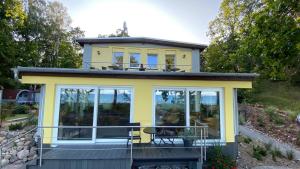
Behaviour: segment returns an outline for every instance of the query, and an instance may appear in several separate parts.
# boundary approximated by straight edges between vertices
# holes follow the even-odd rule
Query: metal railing
[[[155,71],[174,72],[191,72],[192,70],[192,65],[169,64],[153,64],[133,63],[121,63],[103,62],[84,62],[83,64],[83,68],[95,69],[104,70],[114,70],[133,71]]]
[[[110,150],[130,150],[130,161],[132,166],[134,158],[134,150],[155,149],[195,149],[200,150],[200,155],[198,159],[203,163],[203,160],[206,160],[206,140],[208,136],[208,128],[207,124],[201,123],[195,121],[194,126],[42,126],[36,127],[12,139],[4,145],[0,145],[0,159],[2,159],[2,148],[10,144],[14,143],[14,141],[34,131],[38,128],[41,130],[39,138],[39,146],[37,149],[39,153],[38,165],[42,167],[43,154],[44,150],[56,150],[58,149],[70,151],[71,150],[89,150],[93,151]],[[92,131],[94,130],[100,130],[107,129],[112,131],[110,133],[116,132],[116,137],[112,136],[106,137],[101,137],[101,139],[129,139],[126,141],[130,141],[130,147],[118,146],[113,147],[96,149],[82,148],[78,149],[77,146],[68,146],[67,148],[53,147],[44,147],[43,145],[45,139],[50,139],[52,145],[65,145],[68,143],[59,143],[60,140],[66,141],[66,140],[70,141],[74,140],[79,141],[86,140],[86,138],[82,139],[78,138],[63,137],[55,136],[45,136],[45,131],[50,129],[51,130],[53,129],[59,131],[56,133],[63,132],[65,130],[73,132],[81,132],[81,130],[85,131],[90,128],[91,133],[96,133]],[[150,128],[154,129],[157,133],[153,133],[153,137],[154,143],[144,142],[135,146],[134,132],[140,132],[141,138],[146,137],[142,133],[149,135],[151,141],[152,134],[143,132],[146,128]],[[183,146],[181,139],[184,138],[189,138],[193,140],[193,144],[190,146]],[[96,136],[93,135],[89,140],[94,140],[93,143],[85,143],[91,145],[98,145],[105,144],[105,142],[98,143],[96,140]],[[189,131],[189,135],[186,135],[185,130]],[[126,129],[125,132],[128,131],[126,137],[126,133],[124,136],[124,129]],[[166,133],[173,131],[173,134],[166,134]],[[118,133],[122,131],[122,132],[119,138]],[[158,132],[159,131],[164,131],[165,134]],[[57,142],[52,142],[53,140],[57,140]],[[1,169],[1,163],[0,166]]]

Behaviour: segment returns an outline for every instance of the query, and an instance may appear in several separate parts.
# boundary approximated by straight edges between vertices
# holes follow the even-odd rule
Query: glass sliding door
[[[92,128],[88,129],[89,128],[80,128],[80,126],[93,126],[94,98],[95,100],[95,89],[83,88],[60,88],[59,93],[59,103],[58,126],[74,126],[74,128],[62,128],[58,129],[58,136],[57,140],[92,140]]]
[[[105,126],[108,128],[98,128],[97,130],[97,134],[96,138],[99,139],[107,138],[105,139],[113,138],[123,138],[128,135],[128,129],[126,128],[117,128],[113,127],[109,128],[109,126],[126,126],[130,123],[131,101],[132,93],[130,89],[105,88],[100,88],[99,90],[98,101],[98,105],[97,126]]]
[[[209,128],[208,129],[208,138],[211,139],[221,139],[220,124],[220,93],[219,91],[209,91],[205,90],[201,91],[196,90],[198,91],[189,91],[189,95],[190,123],[191,125],[194,124],[195,120],[199,121],[202,123],[207,123]]]

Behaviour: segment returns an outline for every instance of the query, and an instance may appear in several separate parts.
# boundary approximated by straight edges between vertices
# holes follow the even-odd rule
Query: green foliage
[[[74,40],[77,38],[84,36],[84,32],[77,28],[71,27],[71,19],[67,12],[67,9],[60,3],[56,1],[36,0],[29,1],[27,12],[22,4],[22,1],[16,0],[7,0],[0,3],[0,58],[1,62],[0,77],[0,83],[5,87],[17,87],[18,84],[12,78],[10,69],[17,66],[56,67],[77,68],[81,66],[81,48]]]
[[[235,167],[236,167],[236,163],[234,159],[233,159],[229,156],[224,155],[222,151],[222,147],[218,145],[217,145],[213,147],[212,150],[209,155],[208,162],[209,167],[219,169],[231,169]]]
[[[23,123],[15,123],[17,124],[13,124],[9,125],[9,130],[11,131],[20,130],[24,128],[24,127]]]
[[[250,144],[252,141],[253,140],[249,137],[244,137],[243,141],[245,142],[243,143]]]
[[[270,151],[272,147],[272,142],[271,142],[264,144],[264,146],[266,151]]]
[[[16,106],[13,111],[12,113],[15,114],[28,114],[30,109],[31,108],[27,105],[16,105]]]
[[[298,0],[281,0],[275,1],[271,0],[261,1],[252,0],[248,1],[236,0],[223,0],[217,18],[210,23],[209,32],[212,42],[204,53],[206,71],[239,72],[257,72],[261,74],[262,78],[277,80],[290,80],[298,74],[300,78],[300,62],[299,58],[300,46],[300,31],[298,15],[299,7]]]
[[[265,127],[265,123],[262,116],[258,116],[257,120],[259,127]]]
[[[258,145],[257,146],[253,146],[252,150],[253,149],[252,157],[256,158],[258,160],[262,160],[262,156],[263,157],[267,155],[267,150],[262,147]]]
[[[286,155],[287,159],[292,160],[294,159],[294,152],[291,148],[291,150],[287,150],[286,153]]]
[[[275,148],[271,150],[271,153],[273,161],[277,161],[277,157],[281,158],[282,157],[284,156],[282,154],[278,147],[273,147]]]

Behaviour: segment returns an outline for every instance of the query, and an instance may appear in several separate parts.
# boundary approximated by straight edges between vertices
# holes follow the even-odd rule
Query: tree
[[[105,35],[99,34],[98,37],[100,38],[115,37],[129,37],[127,25],[125,20],[123,23],[123,28],[121,28],[117,29],[115,34],[113,33],[109,35]]]
[[[223,0],[219,14],[215,20],[211,22],[209,35],[213,39],[211,43],[204,54],[206,63],[209,71],[238,72],[257,72],[261,74],[263,78],[278,80],[284,80],[289,79],[299,72],[299,46],[300,41],[299,16],[299,2],[296,0],[267,0],[263,1],[257,0]]]

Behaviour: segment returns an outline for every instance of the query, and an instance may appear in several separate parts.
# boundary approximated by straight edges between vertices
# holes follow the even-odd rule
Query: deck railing
[[[39,126],[40,131],[39,142],[39,147],[37,148],[39,152],[39,157],[38,161],[40,166],[42,166],[43,155],[45,150],[54,150],[61,149],[70,151],[74,150],[78,150],[75,146],[68,146],[67,148],[53,147],[44,147],[43,144],[45,139],[58,140],[57,142],[51,142],[52,145],[65,145],[68,143],[63,143],[58,141],[74,141],[76,140],[79,145],[81,141],[87,140],[88,139],[76,138],[74,133],[80,134],[81,130],[87,131],[89,128],[93,134],[95,138],[96,130],[100,130],[100,132],[106,130],[110,131],[111,136],[101,138],[102,139],[101,144],[94,139],[91,138],[88,140],[93,142],[86,143],[82,142],[82,143],[91,145],[102,144],[107,144],[111,142],[103,142],[103,139],[127,139],[130,144],[126,146],[120,146],[97,149],[90,149],[94,151],[109,150],[130,150],[130,161],[132,166],[134,158],[134,150],[153,149],[193,149],[200,150],[199,159],[198,157],[199,162],[203,163],[203,160],[206,160],[207,139],[208,135],[208,125],[196,121],[193,126],[126,126]],[[72,137],[68,136],[66,137],[60,136],[52,137],[46,136],[44,134],[46,130],[57,130],[58,133],[65,130],[73,132]],[[135,134],[137,134],[133,132],[140,132],[143,140],[144,141],[145,134],[149,134],[149,137],[153,136],[153,142],[144,142],[140,143],[134,139]],[[188,146],[186,145],[184,146],[182,142],[182,138],[189,139],[193,140],[193,144]],[[143,132],[147,128],[155,129],[153,135]],[[22,137],[36,130],[35,128],[27,132],[23,133]],[[7,144],[13,143],[17,139],[22,136],[17,137],[12,139]],[[4,145],[0,145],[0,160],[1,158],[1,151]],[[82,148],[80,150],[90,150],[87,148]],[[128,131],[128,133],[124,135],[124,131]],[[115,136],[114,137],[113,132],[115,132]],[[163,133],[158,133],[160,131]]]
[[[152,64],[132,63],[121,63],[103,62],[84,62],[83,64],[83,68],[95,69],[104,70],[114,70],[133,71],[154,71],[173,72],[191,72],[192,70],[192,65],[184,64]]]

